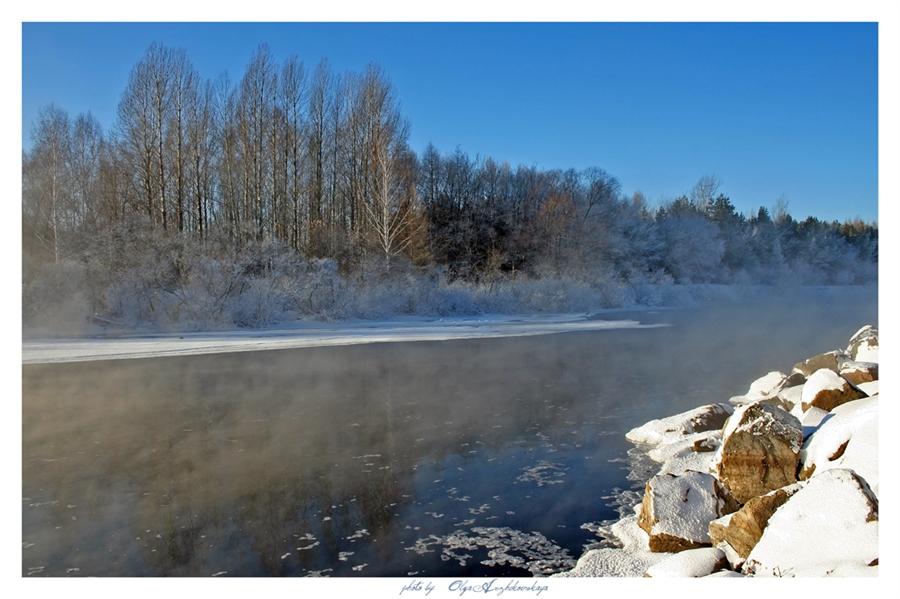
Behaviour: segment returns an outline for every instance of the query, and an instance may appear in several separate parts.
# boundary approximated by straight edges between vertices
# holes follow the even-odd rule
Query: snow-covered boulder
[[[777,371],[773,371],[751,383],[748,394],[746,395],[759,395],[766,396],[774,394],[780,389],[787,377],[784,373]]]
[[[652,477],[647,483],[637,524],[649,535],[649,549],[654,552],[675,552],[710,545],[709,523],[723,515],[737,510],[739,506],[724,486],[711,474],[689,471],[679,475],[665,474]]]
[[[714,453],[721,444],[721,431],[713,430],[686,436],[676,441],[660,444],[649,451],[648,456],[653,460],[662,464],[658,474],[680,474],[688,470],[693,470],[703,472],[709,472],[714,458]]]
[[[857,361],[878,362],[878,329],[871,325],[866,325],[851,337],[846,352],[850,359]]]
[[[750,499],[741,509],[731,515],[726,528],[724,540],[736,551],[742,561],[746,560],[750,553],[761,537],[770,518],[779,507],[801,488],[800,484],[796,483],[786,487],[772,491],[764,495]]]
[[[801,386],[805,381],[805,376],[799,373],[794,373],[787,375],[778,371],[773,371],[754,381],[746,394],[730,398],[729,403],[739,406],[761,401],[782,407],[789,411],[793,403],[786,403],[785,398],[790,397],[789,390]]]
[[[879,378],[879,364],[874,362],[848,361],[843,364],[839,375],[854,385],[875,381]]]
[[[878,397],[859,400],[839,406],[831,412],[831,417],[826,421],[805,441],[800,453],[800,468],[799,479],[804,480],[816,476],[829,469],[840,468],[852,470],[865,480],[877,497],[878,493]]]
[[[656,445],[679,440],[687,435],[713,430],[720,430],[734,409],[727,404],[719,403],[704,406],[662,419],[653,420],[626,433],[626,437],[630,442]]]
[[[792,370],[793,373],[799,373],[808,378],[816,371],[822,369],[827,369],[837,373],[839,372],[842,364],[850,358],[848,354],[841,350],[832,351],[817,355],[795,365]]]
[[[797,418],[781,408],[765,403],[758,402],[737,408],[723,431],[723,440],[715,460],[715,468],[719,479],[739,502],[744,503],[752,498],[796,482],[796,470],[803,437],[802,425]]]
[[[830,411],[841,404],[856,400],[867,396],[863,392],[856,388],[834,371],[827,369],[820,369],[812,374],[804,385],[801,397],[801,407],[805,412],[810,406]]]
[[[751,385],[747,393],[743,395],[733,397],[729,400],[731,404],[742,405],[776,396],[783,386],[788,377],[783,372],[773,371],[755,380]]]
[[[878,501],[866,483],[850,470],[832,469],[812,478],[772,515],[759,541],[750,553],[742,569],[743,573],[758,576],[805,576],[854,575],[877,574],[878,544]]]
[[[646,572],[644,576],[654,578],[674,577],[685,578],[693,578],[704,577],[723,569],[727,568],[728,564],[723,551],[714,547],[705,547],[685,551],[675,554],[652,566]]]

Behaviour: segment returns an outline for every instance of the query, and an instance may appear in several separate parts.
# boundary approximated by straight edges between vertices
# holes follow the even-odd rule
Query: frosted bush
[[[471,291],[474,303],[478,310],[483,313],[490,313],[509,314],[523,311],[518,297],[515,291],[514,286],[518,283],[511,281],[505,281],[500,284],[496,284],[490,287],[481,286],[472,288]]]
[[[287,306],[298,315],[326,318],[341,315],[348,293],[345,282],[339,275],[337,262],[330,259],[315,259],[304,263],[296,264],[288,271],[278,274],[278,292],[282,295]]]
[[[529,269],[506,272],[496,265],[484,271],[473,268],[463,278],[459,270],[439,265],[421,266],[399,257],[365,254],[361,249],[339,253],[340,259],[309,259],[284,243],[273,240],[247,242],[254,234],[243,235],[243,245],[235,245],[234,232],[214,231],[202,240],[191,240],[178,234],[154,235],[140,219],[98,237],[81,261],[46,265],[23,285],[23,321],[30,326],[42,326],[68,332],[84,325],[85,317],[95,315],[124,325],[201,330],[238,326],[261,327],[298,319],[387,318],[403,315],[433,317],[544,312],[566,313],[632,306],[689,306],[744,297],[762,283],[764,295],[776,289],[793,293],[804,285],[877,283],[877,261],[860,259],[859,252],[827,246],[764,261],[749,255],[739,263],[713,268],[706,257],[676,252],[654,263],[654,272],[646,272],[652,252],[644,260],[613,246],[561,262],[537,259]],[[671,218],[665,228],[669,243],[699,233],[716,242],[713,230],[690,219]]]
[[[428,313],[440,316],[452,316],[477,314],[485,311],[476,301],[472,289],[457,285],[446,287],[430,290],[427,308]]]
[[[614,281],[606,280],[598,282],[595,286],[599,302],[601,308],[615,308],[634,303],[634,296],[631,289]]]
[[[657,272],[653,273],[638,273],[631,277],[629,284],[632,296],[633,302],[640,305],[651,306],[659,306],[666,305],[668,294],[674,282],[671,276],[662,272]]]
[[[284,304],[284,297],[272,292],[275,284],[271,279],[256,278],[246,282],[240,294],[232,298],[229,304],[231,317],[234,324],[243,327],[262,327],[283,321],[288,314]]]

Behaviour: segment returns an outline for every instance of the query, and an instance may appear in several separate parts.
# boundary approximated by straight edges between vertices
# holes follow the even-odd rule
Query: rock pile
[[[878,576],[878,330],[866,325],[851,338],[846,349],[825,353],[796,364],[790,373],[772,372],[752,383],[747,394],[732,398],[728,404],[714,404],[646,424],[627,433],[627,439],[648,449],[649,456],[663,465],[659,473],[650,479],[634,516],[618,522],[620,531],[631,523],[643,532],[625,548],[642,564],[644,576],[797,576]],[[604,575],[591,552],[586,553],[569,576]]]

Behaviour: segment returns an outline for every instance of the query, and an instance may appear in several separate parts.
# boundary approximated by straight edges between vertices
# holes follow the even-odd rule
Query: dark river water
[[[532,576],[568,569],[597,536],[581,526],[617,517],[615,497],[644,483],[628,480],[626,431],[645,422],[745,392],[755,378],[824,351],[843,347],[858,327],[877,323],[876,290],[829,291],[818,303],[793,306],[784,300],[755,306],[605,314],[606,319],[632,318],[665,327],[569,333],[519,338],[393,343],[180,357],[23,366],[22,576]]]

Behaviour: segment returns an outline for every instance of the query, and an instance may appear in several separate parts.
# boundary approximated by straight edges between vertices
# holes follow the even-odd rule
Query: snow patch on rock
[[[677,577],[689,577],[694,578],[703,577],[722,569],[727,562],[724,551],[714,547],[708,547],[684,551],[673,555],[647,569],[646,574],[652,578]]]
[[[727,404],[721,403],[707,405],[672,416],[666,418],[653,420],[626,433],[626,439],[634,443],[641,443],[651,445],[658,445],[682,440],[684,436],[711,430],[720,430],[725,421],[733,413],[733,408]]]

